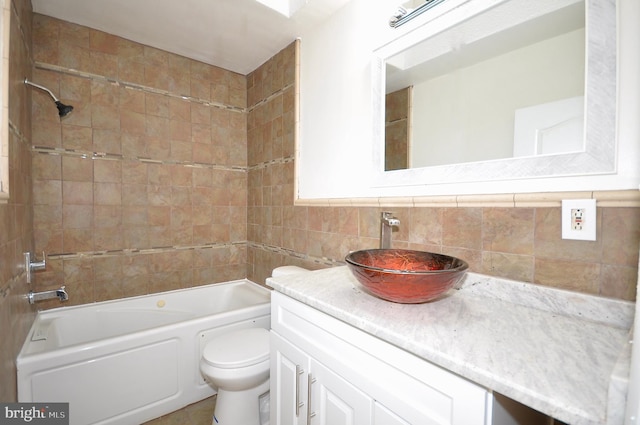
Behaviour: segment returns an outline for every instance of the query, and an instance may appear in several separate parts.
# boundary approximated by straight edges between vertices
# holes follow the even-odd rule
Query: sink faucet
[[[391,243],[392,227],[398,227],[400,224],[400,220],[392,216],[393,213],[389,212],[382,212],[381,215],[380,240],[380,249],[387,249],[391,247]]]
[[[33,304],[38,301],[43,300],[50,299],[58,297],[62,301],[67,301],[69,297],[64,285],[62,287],[56,290],[45,291],[41,292],[35,292],[31,291],[27,294],[27,298],[30,304]]]

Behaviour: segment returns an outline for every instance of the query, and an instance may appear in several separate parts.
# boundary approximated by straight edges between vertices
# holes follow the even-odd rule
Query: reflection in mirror
[[[411,86],[386,95],[385,100],[385,171],[404,169],[408,167],[410,147],[409,148],[411,126],[410,121],[411,114],[410,109],[411,102],[410,98],[411,94]]]
[[[538,14],[520,22],[506,22],[507,11],[497,7],[454,26],[386,59],[386,84],[385,169],[390,170],[543,155],[584,151],[585,35],[585,1],[566,1],[551,12]]]
[[[442,2],[446,0],[409,0],[402,3],[398,8],[397,12],[389,19],[389,24],[392,28],[396,28],[414,18],[418,16],[422,13]]]

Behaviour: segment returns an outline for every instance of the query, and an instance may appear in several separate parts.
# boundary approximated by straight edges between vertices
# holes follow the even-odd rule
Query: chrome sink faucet
[[[390,212],[382,212],[381,215],[380,238],[380,249],[387,249],[391,247],[391,239],[393,227],[398,227],[400,224],[400,220],[392,216],[394,214]]]
[[[67,301],[69,297],[64,285],[62,287],[56,290],[45,291],[41,292],[35,292],[31,291],[27,294],[27,298],[30,304],[33,304],[38,301],[43,300],[50,299],[58,297],[61,301]]]

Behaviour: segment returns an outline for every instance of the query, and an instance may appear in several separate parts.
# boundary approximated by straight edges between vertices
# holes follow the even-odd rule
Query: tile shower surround
[[[34,79],[60,93],[60,97],[75,107],[73,115],[61,122],[45,97],[33,97],[33,139],[34,209],[37,252],[46,251],[50,261],[46,271],[38,275],[39,288],[50,288],[65,283],[70,293],[70,304],[93,302],[246,277],[246,199],[247,195],[246,138],[246,77],[91,29],[36,14],[34,18]],[[41,304],[45,308],[59,305],[54,301]]]

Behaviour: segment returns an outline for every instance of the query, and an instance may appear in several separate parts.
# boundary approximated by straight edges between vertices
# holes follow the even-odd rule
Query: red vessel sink
[[[382,299],[399,303],[422,303],[438,299],[463,278],[468,268],[468,264],[461,259],[441,254],[420,251],[401,249],[372,249],[358,251],[348,254],[345,259],[351,271],[361,284],[372,294]]]

